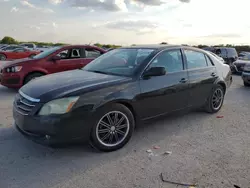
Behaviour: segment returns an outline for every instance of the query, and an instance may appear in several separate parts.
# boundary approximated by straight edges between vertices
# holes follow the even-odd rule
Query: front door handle
[[[216,75],[216,73],[214,72],[210,74],[212,75],[211,76],[215,77]]]
[[[180,83],[186,83],[187,81],[187,79],[186,78],[182,78],[180,81]]]

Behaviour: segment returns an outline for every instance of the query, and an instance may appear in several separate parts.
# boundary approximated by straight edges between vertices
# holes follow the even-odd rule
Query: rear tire
[[[222,86],[220,85],[216,85],[212,90],[212,91],[205,105],[205,111],[209,113],[215,113],[219,111],[223,105],[225,92]]]
[[[0,54],[0,60],[3,61],[7,59],[7,58],[4,54]]]
[[[40,73],[33,73],[29,75],[25,78],[24,83],[24,85],[31,81],[32,80],[42,76],[44,76],[44,74]]]
[[[250,84],[244,81],[244,86],[249,87],[250,85]]]
[[[93,119],[94,119],[94,124],[92,128],[90,142],[93,147],[101,151],[109,152],[117,150],[123,147],[130,139],[133,133],[135,125],[135,122],[134,117],[131,111],[125,106],[121,104],[110,104],[99,109]]]

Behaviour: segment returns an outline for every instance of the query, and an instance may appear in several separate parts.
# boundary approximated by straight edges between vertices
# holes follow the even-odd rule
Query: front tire
[[[5,61],[7,58],[4,54],[0,54],[0,59],[1,61]]]
[[[133,133],[135,125],[135,122],[134,117],[131,111],[125,106],[121,104],[110,104],[112,105],[105,106],[98,110],[94,119],[95,120],[94,125],[91,132],[91,145],[95,148],[102,151],[109,152],[117,150],[123,147],[130,139]]]
[[[32,54],[28,57],[32,58],[37,55],[33,54]]]
[[[33,73],[29,75],[25,78],[24,83],[24,85],[31,81],[32,80],[42,76],[44,75],[41,73]]]
[[[244,81],[244,86],[249,87],[250,85],[250,83],[248,83]]]
[[[215,113],[217,112],[221,109],[222,105],[223,105],[225,92],[222,86],[220,85],[216,85],[213,89],[206,103],[205,107],[205,111],[209,113]]]

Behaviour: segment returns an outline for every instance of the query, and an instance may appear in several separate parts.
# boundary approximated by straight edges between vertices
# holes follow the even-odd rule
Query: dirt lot
[[[227,93],[225,102],[223,108],[220,113],[212,115],[201,112],[194,112],[169,116],[160,120],[145,124],[137,129],[132,139],[126,147],[118,151],[110,153],[101,153],[94,151],[88,146],[78,146],[56,149],[48,148],[34,143],[24,138],[12,127],[12,117],[11,112],[13,96],[15,95],[15,91],[0,87],[0,114],[1,118],[0,127],[0,188],[43,188],[47,187],[60,188],[89,187],[101,188],[130,187],[156,188],[161,187],[177,187],[174,185],[162,182],[159,176],[163,171],[163,177],[180,182],[191,183],[196,183],[201,187],[208,188],[212,187],[227,188],[237,185],[243,188],[250,187],[250,97],[250,88],[244,88],[240,77],[235,76],[233,84]],[[165,151],[172,151],[172,155],[161,155]],[[154,155],[147,153],[146,150],[151,148],[154,153]],[[216,118],[217,115],[223,115],[225,118]],[[156,144],[161,149],[153,149]]]

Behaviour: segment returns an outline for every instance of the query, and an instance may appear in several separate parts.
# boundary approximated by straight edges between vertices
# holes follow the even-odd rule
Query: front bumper
[[[85,141],[89,140],[89,137],[91,129],[91,124],[89,120],[90,115],[85,116],[82,112],[73,111],[70,113],[62,115],[46,116],[28,115],[24,115],[18,110],[14,104],[13,111],[13,116],[15,121],[15,125],[18,131],[22,133],[26,137],[36,142],[41,144],[50,145],[62,143],[69,143],[77,141]]]
[[[16,73],[7,73],[9,74],[4,73],[0,73],[0,84],[7,87],[12,88],[18,88],[22,87],[22,76]]]
[[[244,66],[242,65],[236,65],[234,64],[230,67],[232,72],[235,73],[242,73],[244,68]]]
[[[250,84],[250,72],[242,72],[242,77],[243,81]]]

